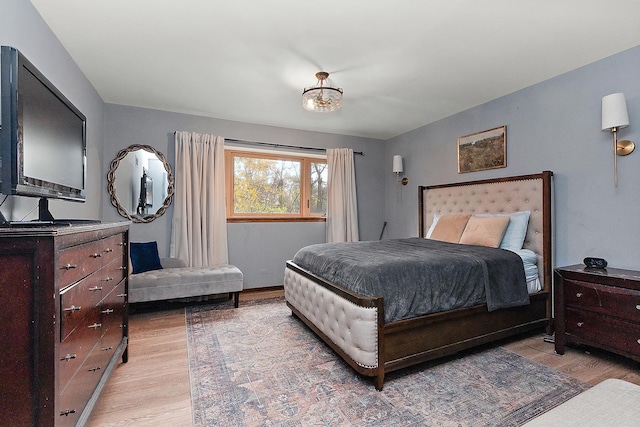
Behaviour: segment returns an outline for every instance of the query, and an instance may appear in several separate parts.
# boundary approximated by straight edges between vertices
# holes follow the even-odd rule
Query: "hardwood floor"
[[[109,381],[89,422],[89,427],[108,426],[192,426],[185,315],[184,307],[134,313],[130,317],[130,343],[128,364],[119,364]],[[568,347],[563,357],[554,352],[553,344],[545,342],[543,334],[534,334],[501,343],[503,347],[535,361],[594,385],[608,378],[619,378],[640,385],[640,365],[636,362],[594,349]],[[270,290],[262,292],[241,292],[240,301],[283,295],[283,290]]]

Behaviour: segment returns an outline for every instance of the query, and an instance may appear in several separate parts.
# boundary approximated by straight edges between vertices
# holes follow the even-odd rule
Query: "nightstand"
[[[588,268],[581,264],[554,269],[555,351],[562,355],[566,344],[581,344],[603,349],[640,361],[640,272],[613,268],[601,269]]]

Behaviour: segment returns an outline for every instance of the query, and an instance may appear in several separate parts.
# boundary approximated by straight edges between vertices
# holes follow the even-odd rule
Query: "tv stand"
[[[85,225],[100,224],[102,221],[95,219],[55,219],[48,209],[48,198],[40,198],[38,204],[38,220],[16,221],[8,221],[0,211],[0,228],[13,227],[19,228],[22,227],[28,228],[35,227],[60,226]]]
[[[48,206],[48,199],[43,197],[39,199],[38,208],[38,217],[39,221],[54,221],[54,218],[50,212]]]

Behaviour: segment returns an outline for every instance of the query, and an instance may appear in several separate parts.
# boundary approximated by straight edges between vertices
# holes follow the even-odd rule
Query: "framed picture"
[[[499,127],[476,133],[458,138],[458,173],[464,173],[506,167],[506,126]]]

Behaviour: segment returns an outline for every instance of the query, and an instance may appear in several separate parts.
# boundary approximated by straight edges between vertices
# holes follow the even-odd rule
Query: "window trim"
[[[226,215],[228,223],[247,222],[326,222],[326,216],[322,214],[311,214],[310,209],[310,201],[311,183],[310,179],[301,179],[300,188],[301,213],[289,214],[268,214],[264,213],[252,214],[234,214],[234,160],[236,156],[264,159],[301,161],[301,176],[310,177],[312,163],[326,163],[326,156],[298,154],[287,152],[267,150],[243,149],[235,147],[225,149],[225,180],[226,202]]]

